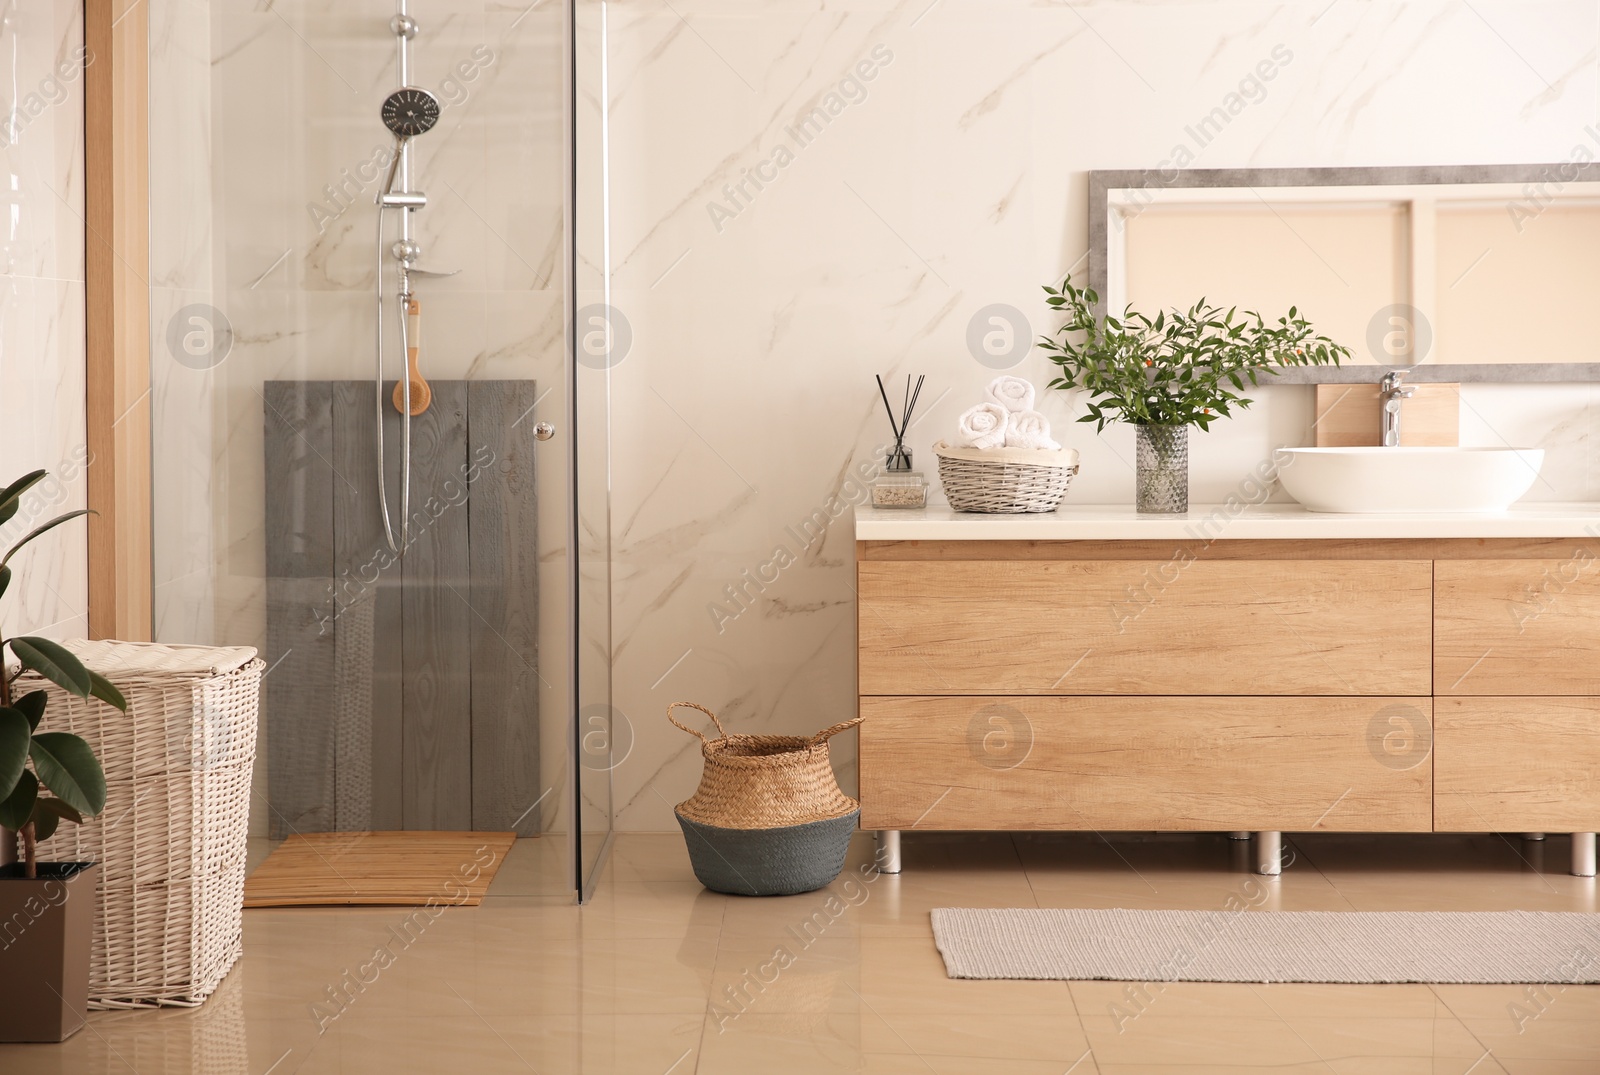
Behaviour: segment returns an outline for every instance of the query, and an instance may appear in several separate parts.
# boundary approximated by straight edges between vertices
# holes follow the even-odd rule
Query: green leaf
[[[0,504],[16,497],[46,476],[47,470],[40,469],[29,473],[18,479],[0,491]]]
[[[55,833],[60,820],[59,815],[41,808],[45,800],[40,799],[35,802],[30,818],[35,827],[35,839],[41,841],[47,840]]]
[[[127,701],[117,688],[102,676],[91,670],[87,670],[91,681],[90,692],[92,696],[126,713],[128,706]]]
[[[35,802],[35,816],[42,812],[47,812],[63,820],[69,820],[79,824],[83,824],[84,818],[80,812],[62,800],[55,798],[42,796]]]
[[[0,826],[14,830],[22,828],[30,819],[38,791],[38,782],[33,773],[25,770],[9,796],[0,801]]]
[[[43,690],[35,690],[25,695],[15,702],[15,708],[23,713],[30,722],[30,732],[36,730],[45,712],[48,700],[48,693]]]
[[[57,642],[32,636],[9,640],[13,651],[21,663],[80,698],[88,698],[92,683],[89,673],[77,658]]]
[[[16,708],[0,707],[0,795],[7,795],[15,788],[25,769],[32,732],[32,727],[27,716]]]
[[[0,491],[0,526],[10,520],[15,514],[20,504],[20,498],[23,493],[46,476],[46,470],[37,470],[26,475]]]
[[[92,513],[87,509],[78,509],[58,517],[38,526],[13,545],[0,562],[0,566],[4,566],[17,552],[35,538],[55,527],[80,516]]]
[[[98,814],[105,804],[106,788],[103,770],[86,741],[72,733],[53,732],[36,734],[33,738],[30,753],[36,771],[43,784],[58,797],[85,815]]]
[[[10,583],[12,574],[10,568],[5,566],[0,566],[0,596],[4,595]]]

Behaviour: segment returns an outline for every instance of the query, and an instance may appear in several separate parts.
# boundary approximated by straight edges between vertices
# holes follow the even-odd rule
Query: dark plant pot
[[[0,1042],[60,1042],[84,1027],[87,1010],[91,943],[97,915],[99,872],[95,863],[40,863],[35,880],[25,878],[21,862],[0,866]]]

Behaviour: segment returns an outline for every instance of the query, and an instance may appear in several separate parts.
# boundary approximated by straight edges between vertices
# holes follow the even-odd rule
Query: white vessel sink
[[[1284,489],[1310,511],[1336,513],[1480,513],[1504,511],[1531,488],[1545,457],[1542,449],[1423,447],[1284,448],[1280,454],[1279,478]]]

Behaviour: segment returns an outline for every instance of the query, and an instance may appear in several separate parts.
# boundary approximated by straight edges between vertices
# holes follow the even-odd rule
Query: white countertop
[[[1518,505],[1505,512],[1489,514],[1332,514],[1311,512],[1297,504],[1266,504],[1229,508],[1222,505],[1192,505],[1188,514],[1167,516],[1138,515],[1130,505],[1064,504],[1052,514],[992,515],[957,512],[943,505],[919,509],[881,509],[859,506],[854,513],[856,540],[1066,540],[1189,539],[1198,540],[1356,538],[1483,538],[1600,537],[1600,503],[1550,503]]]

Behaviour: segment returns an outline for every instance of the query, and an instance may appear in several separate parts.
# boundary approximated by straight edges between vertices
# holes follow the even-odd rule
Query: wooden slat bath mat
[[[515,833],[401,831],[397,832],[335,832],[291,835],[246,879],[243,905],[247,908],[310,905],[424,905],[432,901],[440,905],[477,906],[514,843]]]

